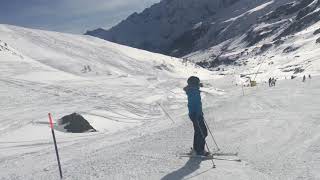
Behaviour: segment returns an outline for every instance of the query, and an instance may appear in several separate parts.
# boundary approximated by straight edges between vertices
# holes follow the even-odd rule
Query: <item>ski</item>
[[[194,158],[198,158],[202,159],[209,160],[213,159],[218,160],[228,161],[241,162],[241,159],[237,158],[226,158],[216,157],[213,155],[206,156],[198,155],[184,154],[180,154],[179,156],[180,158],[185,157]]]
[[[186,154],[188,153],[184,154],[180,154],[179,157],[182,158],[182,157],[197,158],[206,160],[210,160],[215,158],[211,155],[208,156],[198,155]]]
[[[214,152],[216,153],[212,153],[212,155],[217,156],[238,156],[238,153],[226,153],[218,152]]]
[[[241,159],[237,158],[223,158],[217,157],[213,157],[212,159],[226,161],[232,161],[237,162],[241,162]]]
[[[210,155],[217,156],[238,156],[238,152],[232,153],[234,152],[223,152],[218,151],[214,152],[210,152],[209,151]],[[189,153],[184,153],[187,154],[191,154],[193,152],[193,148],[191,146],[190,151]]]
[[[198,155],[194,154],[193,149],[192,147],[191,150],[191,151],[187,153],[183,153],[179,154],[180,159],[181,158],[184,157],[195,158],[199,158],[207,160],[213,160],[211,159],[227,161],[241,162],[241,160],[242,159],[238,158],[238,153],[231,153],[217,152],[213,152],[208,155],[209,156]]]

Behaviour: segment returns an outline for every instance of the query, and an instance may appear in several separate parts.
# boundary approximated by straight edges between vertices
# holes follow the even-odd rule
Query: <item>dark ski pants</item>
[[[204,120],[202,116],[198,119],[191,119],[193,124],[194,130],[194,137],[193,148],[196,152],[198,154],[203,154],[205,147],[205,139],[207,136],[207,128],[204,122]]]

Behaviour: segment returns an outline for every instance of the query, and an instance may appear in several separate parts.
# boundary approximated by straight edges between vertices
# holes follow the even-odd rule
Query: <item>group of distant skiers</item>
[[[270,76],[268,83],[269,81],[269,87],[275,86],[276,84],[277,78],[276,80],[273,76],[272,79]],[[302,79],[302,82],[305,82],[307,78],[307,77],[305,74]],[[309,73],[308,78],[311,79],[312,79],[311,75]],[[291,79],[295,79],[296,76],[291,76]]]
[[[88,65],[84,65],[83,69],[81,71],[84,73],[91,72],[92,71],[90,66]]]
[[[306,80],[306,76],[304,74],[302,82],[305,82]],[[311,75],[309,74],[308,78],[309,76],[309,79],[311,79]]]
[[[276,85],[276,81],[278,81],[273,77],[271,78],[270,76],[269,81],[269,87],[275,86]]]

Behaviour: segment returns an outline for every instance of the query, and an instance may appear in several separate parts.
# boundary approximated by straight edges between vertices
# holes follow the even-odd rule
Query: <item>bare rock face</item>
[[[260,47],[260,51],[261,53],[266,51],[272,47],[274,45],[272,44],[266,43],[268,44],[263,44],[261,48]]]
[[[316,11],[294,22],[278,36],[276,39],[292,34],[293,34],[302,30],[314,24],[319,21],[320,21],[320,11]]]
[[[319,37],[316,41],[316,43],[320,43],[320,39]]]
[[[288,53],[293,52],[299,49],[299,47],[296,47],[290,46],[286,48],[283,50],[283,53]]]
[[[315,35],[320,34],[320,28],[316,30],[313,34]]]

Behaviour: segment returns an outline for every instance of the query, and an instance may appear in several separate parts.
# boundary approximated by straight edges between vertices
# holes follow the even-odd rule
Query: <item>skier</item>
[[[92,71],[90,66],[88,64],[87,66],[87,71],[91,72]]]
[[[311,77],[311,74],[309,74],[309,79],[313,79]]]
[[[306,76],[304,74],[302,82],[305,82],[306,80]]]
[[[202,109],[201,97],[200,92],[200,86],[203,86],[200,84],[200,80],[198,77],[192,76],[188,78],[187,82],[188,84],[184,89],[188,97],[188,104],[189,116],[193,124],[194,130],[194,137],[193,148],[194,152],[198,155],[206,156],[210,155],[210,153],[204,150],[206,142],[205,139],[207,136],[207,128],[205,124]]]
[[[271,84],[272,80],[270,76],[269,81],[269,87],[271,87]]]

